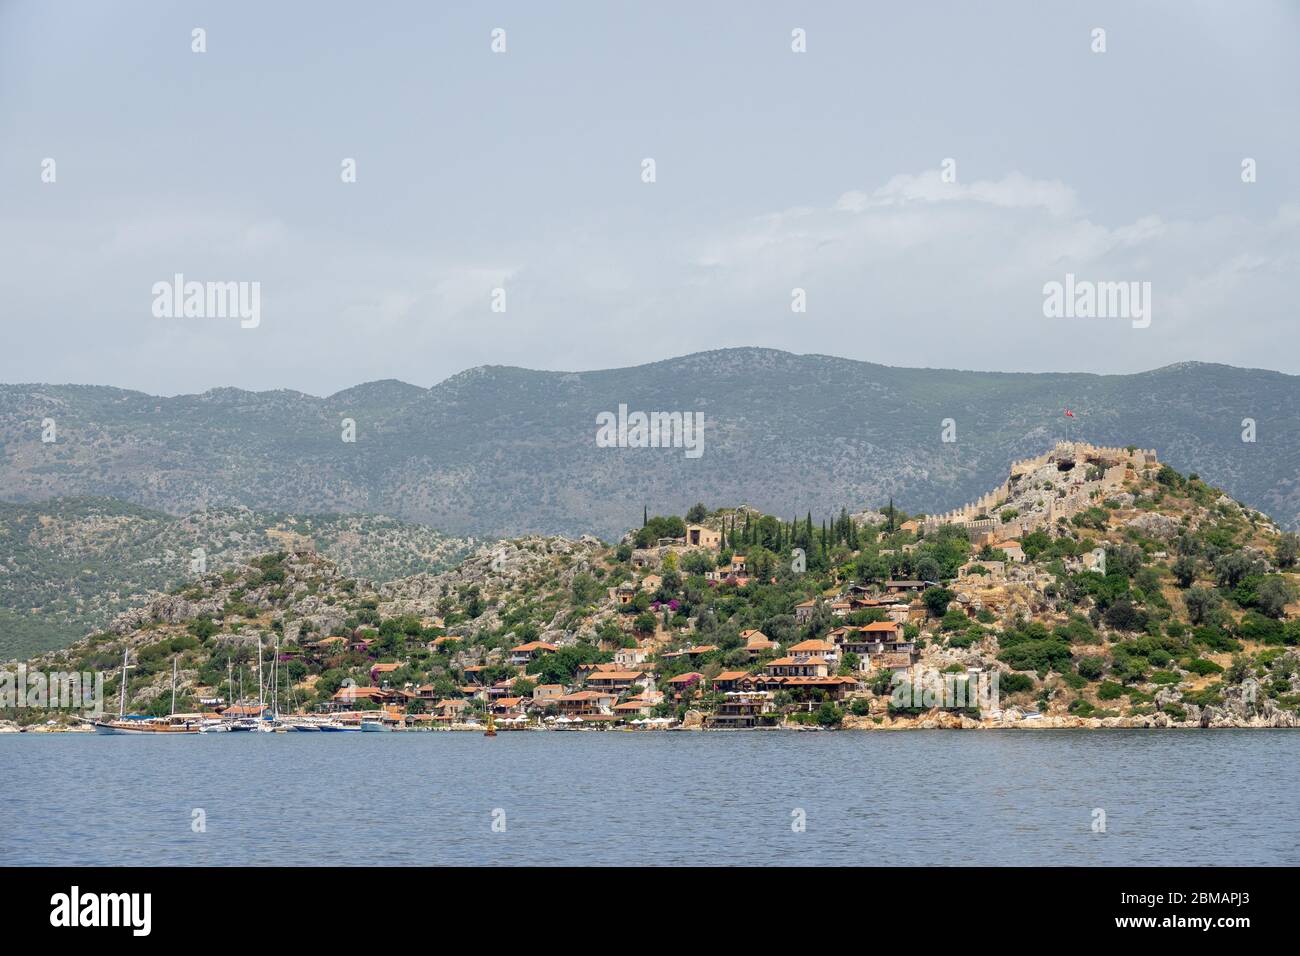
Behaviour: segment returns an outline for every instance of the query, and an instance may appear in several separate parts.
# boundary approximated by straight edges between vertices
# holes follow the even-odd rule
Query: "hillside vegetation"
[[[236,508],[218,509],[178,517],[111,499],[76,498],[21,505],[0,503],[0,660],[20,658],[65,645],[107,625],[114,615],[182,582],[195,579],[196,548],[208,570],[220,573],[271,549],[302,538],[348,573],[383,581],[446,566],[471,551],[471,542],[446,536],[425,527],[373,515],[317,516],[272,514]]]
[[[525,537],[480,550],[454,567],[375,586],[319,555],[279,551],[197,581],[122,615],[106,631],[32,663],[47,668],[116,671],[124,646],[131,649],[130,708],[166,712],[172,658],[179,660],[182,709],[195,707],[200,696],[238,694],[227,674],[252,687],[259,638],[269,665],[277,641],[287,679],[281,698],[304,710],[328,705],[348,683],[398,694],[404,712],[417,713],[460,700],[471,715],[503,696],[531,708],[538,685],[558,685],[569,694],[590,686],[598,667],[633,672],[618,702],[646,703],[645,713],[706,725],[726,697],[717,683],[762,674],[810,642],[839,649],[831,675],[847,679],[830,693],[793,682],[764,698],[765,717],[785,723],[859,727],[978,726],[1043,714],[1040,726],[1300,726],[1300,622],[1297,604],[1298,539],[1195,476],[1155,466],[1128,469],[1106,493],[1060,472],[1091,504],[1017,540],[973,545],[967,527],[927,524],[902,511],[782,519],[750,509],[696,506],[685,516],[656,516],[611,547],[594,538]],[[905,588],[898,647],[914,645],[913,665],[962,677],[996,671],[1002,684],[998,716],[970,707],[899,708],[890,697],[901,663],[842,651],[857,631],[888,619],[898,606],[890,588]],[[683,540],[689,524],[720,534],[716,547],[691,547]],[[807,569],[795,570],[795,548],[802,550]],[[108,697],[116,700],[116,676],[109,676]]]

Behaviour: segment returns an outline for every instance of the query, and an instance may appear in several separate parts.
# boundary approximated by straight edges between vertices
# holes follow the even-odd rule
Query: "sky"
[[[1008,371],[1128,373],[1193,359],[1300,373],[1294,280],[1300,270],[1300,4],[1289,2],[1001,3],[471,3],[47,2],[0,0],[0,383],[99,383],[170,395],[223,386],[328,394],[361,382],[395,377],[425,387],[476,364],[579,370],[634,365],[713,348],[761,346],[899,365]],[[1149,323],[1115,315],[1045,315],[1045,287],[1066,277],[1149,289]],[[188,282],[257,284],[257,321],[169,313],[156,288],[179,273]]]

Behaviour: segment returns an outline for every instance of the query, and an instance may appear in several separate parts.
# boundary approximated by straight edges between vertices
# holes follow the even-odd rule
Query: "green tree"
[[[1255,604],[1262,613],[1271,618],[1278,619],[1283,617],[1286,605],[1295,600],[1295,591],[1291,584],[1281,575],[1267,575],[1261,582],[1256,593]]]
[[[1281,535],[1277,544],[1275,557],[1277,565],[1281,568],[1288,569],[1295,567],[1300,560],[1300,536],[1292,532],[1286,532]]]
[[[951,590],[941,587],[930,587],[920,597],[932,616],[942,617],[946,612],[950,603],[954,598],[954,594]]]
[[[841,709],[829,701],[824,701],[814,713],[814,718],[817,724],[824,727],[837,727],[842,724],[844,715]]]
[[[1209,620],[1221,603],[1218,594],[1212,590],[1204,588],[1190,588],[1184,595],[1184,600],[1189,617],[1193,624],[1200,624]]]
[[[1188,589],[1195,580],[1198,566],[1196,558],[1188,554],[1182,554],[1174,562],[1171,569],[1173,576],[1181,588]]]

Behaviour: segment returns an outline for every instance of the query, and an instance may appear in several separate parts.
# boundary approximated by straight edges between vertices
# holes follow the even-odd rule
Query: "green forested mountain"
[[[229,505],[293,513],[362,512],[390,514],[456,534],[583,533],[612,537],[650,511],[679,513],[695,501],[741,501],[777,514],[821,513],[896,501],[914,511],[936,511],[964,502],[1000,482],[1008,461],[1040,451],[1059,438],[1154,448],[1172,466],[1194,471],[1291,528],[1300,514],[1300,437],[1291,425],[1300,400],[1300,377],[1191,362],[1134,375],[1008,374],[891,367],[830,357],[747,348],[701,353],[635,367],[582,373],[545,372],[494,366],[471,369],[428,389],[391,381],[361,385],[324,399],[287,391],[252,393],[228,388],[166,399],[102,386],[0,385],[0,497],[17,502],[71,495],[106,495],[176,514]],[[596,445],[597,416],[623,404],[631,411],[702,412],[706,421],[702,456],[688,459],[681,448],[603,448]],[[57,424],[57,442],[41,443],[41,423],[48,418]],[[355,420],[356,442],[341,441],[343,419]],[[1242,442],[1243,419],[1255,421],[1256,442]],[[945,418],[955,422],[956,442],[941,441]]]

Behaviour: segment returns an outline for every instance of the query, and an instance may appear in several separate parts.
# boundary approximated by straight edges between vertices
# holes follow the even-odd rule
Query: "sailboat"
[[[258,717],[243,716],[244,699],[243,688],[244,667],[241,663],[240,675],[239,692],[237,699],[231,687],[231,700],[236,702],[241,709],[236,716],[229,713],[234,705],[223,714],[223,723],[229,731],[246,732],[257,730]],[[228,661],[228,674],[231,665]]]
[[[258,670],[259,692],[259,719],[257,723],[257,730],[266,733],[276,732],[278,723],[276,708],[277,708],[276,679],[278,664],[278,636],[275,645],[275,656],[272,667],[271,713],[269,719],[264,717],[265,699],[265,691],[262,676],[262,645],[260,635],[258,641]]]
[[[146,717],[141,715],[125,715],[126,682],[129,650],[124,649],[118,718],[106,720],[101,718],[92,722],[95,732],[106,735],[129,734],[195,734],[205,732],[201,723],[186,719],[178,720],[175,711],[177,664],[175,657],[173,661],[172,696],[171,713],[167,718]]]
[[[323,719],[319,717],[302,714],[293,681],[292,673],[291,671],[288,680],[288,690],[290,705],[293,709],[289,716],[280,719],[280,724],[285,730],[299,732],[321,732]]]

